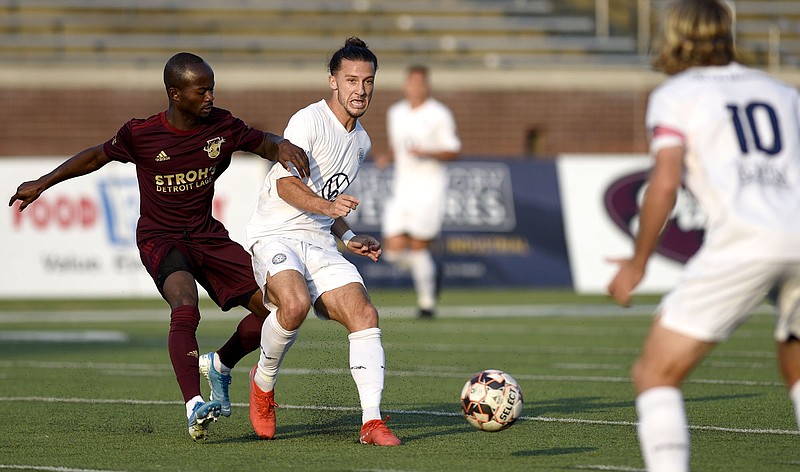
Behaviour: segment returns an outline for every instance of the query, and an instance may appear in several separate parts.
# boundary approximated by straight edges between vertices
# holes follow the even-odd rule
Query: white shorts
[[[781,261],[743,261],[723,263],[708,263],[702,260],[702,252],[687,265],[681,281],[662,301],[658,310],[661,314],[660,324],[669,329],[699,340],[709,342],[719,342],[729,338],[735,329],[750,317],[755,308],[761,304],[769,294],[777,294],[777,300],[773,300],[776,316],[774,335],[776,342],[787,341],[790,335],[800,338],[800,261],[789,262]]]
[[[443,225],[445,200],[436,196],[430,198],[420,199],[407,199],[394,197],[388,201],[383,211],[382,222],[382,234],[383,238],[405,234],[419,240],[434,240],[439,234]]]
[[[267,274],[274,275],[285,270],[294,270],[300,273],[305,278],[311,300],[313,306],[319,296],[324,293],[354,282],[364,285],[362,278],[354,265],[348,261],[344,257],[336,248],[324,248],[301,241],[287,238],[275,238],[268,241],[258,241],[251,248],[254,275],[259,286],[263,289],[265,305],[273,312],[278,308],[267,299],[266,281]],[[329,319],[320,314],[315,311],[316,316],[321,319]]]

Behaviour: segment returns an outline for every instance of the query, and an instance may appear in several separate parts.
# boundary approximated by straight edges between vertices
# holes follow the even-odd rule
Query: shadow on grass
[[[593,447],[567,447],[563,448],[553,448],[537,450],[518,451],[511,454],[512,456],[519,457],[528,457],[551,456],[557,456],[575,454],[595,451],[599,448]]]
[[[301,424],[291,424],[281,425],[279,416],[275,441],[317,437],[324,440],[340,441],[344,438],[348,442],[357,443],[360,435],[361,418],[360,414],[325,411],[315,412],[308,422]],[[477,430],[471,426],[460,416],[444,416],[417,414],[404,414],[399,413],[386,415],[390,417],[387,425],[405,444],[423,439],[471,433]],[[226,439],[219,442],[242,443],[261,440],[251,431],[245,435]],[[437,405],[426,405],[425,410],[436,412],[452,409],[452,404],[439,404]]]
[[[618,408],[631,408],[634,404],[634,396],[632,393],[630,400],[613,402],[605,401],[607,397],[578,397],[562,398],[550,401],[538,402],[526,408],[525,414],[541,416],[551,414],[573,414],[591,412],[605,411]],[[735,394],[684,398],[686,403],[751,398],[761,396],[760,394],[750,393]]]

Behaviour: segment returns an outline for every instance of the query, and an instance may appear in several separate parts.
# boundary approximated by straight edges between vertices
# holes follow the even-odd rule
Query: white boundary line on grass
[[[57,466],[38,466],[32,465],[10,464],[0,464],[0,469],[27,470],[31,470],[53,472],[123,472],[121,471],[115,471],[100,469],[86,469],[82,468],[80,469]]]
[[[586,316],[638,316],[649,315],[654,312],[656,305],[646,304],[625,308],[610,304],[543,304],[444,306],[437,307],[437,317],[446,318],[454,317],[475,318],[508,317],[541,317],[571,315]],[[105,323],[139,321],[169,321],[169,311],[167,307],[163,309],[130,309],[106,311],[102,310],[31,311],[10,311],[0,312],[0,324],[32,322],[40,323],[91,322],[101,322]],[[381,317],[396,318],[414,318],[418,315],[416,308],[405,306],[386,306],[376,303]]]
[[[105,369],[109,375],[137,375],[165,372],[171,372],[169,365],[86,362],[27,361],[23,360],[11,361],[0,360],[0,367],[12,368],[17,367],[31,368],[72,369]],[[631,383],[630,378],[625,376],[558,375],[530,374],[515,375],[516,380],[547,381],[560,382],[564,381],[583,382],[619,383]],[[785,387],[781,381],[736,380],[689,378],[684,383],[693,384],[722,385],[751,386],[756,387]],[[468,378],[471,373],[463,372],[448,372],[427,370],[429,371],[388,371],[386,375],[392,377],[429,377]],[[340,368],[323,369],[287,368],[281,370],[281,375],[323,375],[327,374],[340,375],[347,374],[349,370]],[[236,368],[236,372],[246,372],[246,369]]]
[[[27,402],[62,403],[113,404],[146,405],[183,405],[181,401],[153,400],[66,398],[32,396],[30,397],[0,397],[0,402]],[[639,423],[627,421],[595,420],[572,418],[557,418],[537,416],[521,416],[520,420],[576,424],[604,425],[613,426],[628,426],[635,427]],[[696,425],[690,425],[689,429],[696,430],[747,434],[800,435],[800,430],[789,430],[754,428],[736,428]],[[308,405],[281,405],[281,408],[290,409],[324,411],[362,411],[359,407]],[[386,409],[385,413],[404,414],[410,414],[447,417],[461,417],[462,413],[458,412],[420,410],[400,410]],[[249,403],[231,403],[237,407],[249,407]]]

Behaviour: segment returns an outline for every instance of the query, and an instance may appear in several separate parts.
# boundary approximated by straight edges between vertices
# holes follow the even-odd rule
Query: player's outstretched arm
[[[16,200],[20,201],[19,211],[23,210],[40,196],[45,190],[62,181],[88,174],[99,169],[112,160],[103,152],[103,145],[101,144],[80,152],[67,160],[52,171],[36,180],[22,183],[9,201],[9,206],[13,205]]]
[[[265,133],[263,142],[259,148],[253,151],[257,154],[271,161],[280,163],[286,170],[290,171],[293,166],[296,170],[301,178],[306,178],[310,176],[309,163],[308,158],[304,150],[283,137],[269,133]]]
[[[608,287],[608,293],[616,302],[624,306],[629,306],[633,291],[644,277],[647,263],[660,238],[661,232],[674,206],[682,180],[684,147],[672,147],[660,150],[656,155],[655,164],[648,182],[640,213],[639,231],[636,237],[634,255],[629,259],[613,259],[609,261],[619,265],[618,271]]]

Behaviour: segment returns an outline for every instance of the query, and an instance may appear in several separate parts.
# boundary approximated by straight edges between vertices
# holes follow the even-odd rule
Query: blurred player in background
[[[800,217],[800,98],[796,89],[760,72],[736,63],[731,10],[720,0],[680,0],[670,4],[666,12],[662,44],[653,66],[672,76],[650,95],[645,122],[650,136],[650,151],[655,161],[642,204],[633,258],[616,260],[620,268],[607,289],[618,303],[628,306],[632,292],[644,276],[647,262],[658,242],[659,233],[670,214],[685,172],[686,183],[709,217],[702,249],[688,262],[678,285],[663,299],[639,359],[633,367],[633,379],[637,393],[638,435],[648,471],[682,471],[689,470],[690,442],[681,386],[688,374],[716,344],[727,339],[769,293],[774,297],[776,314],[774,334],[781,374],[784,378],[800,424]]]
[[[293,168],[301,175],[308,176],[308,161],[303,151],[281,137],[252,128],[225,110],[213,107],[215,84],[213,70],[202,58],[190,53],[178,53],[164,67],[164,80],[169,102],[168,109],[147,119],[131,119],[108,141],[80,152],[37,180],[21,184],[9,204],[19,199],[21,212],[47,189],[62,181],[95,172],[113,160],[136,165],[140,197],[140,215],[137,226],[137,243],[142,261],[171,310],[168,347],[174,371],[185,401],[190,435],[195,440],[206,438],[208,425],[220,415],[230,416],[228,392],[231,370],[239,360],[259,346],[261,328],[268,312],[262,301],[263,295],[253,279],[250,256],[240,245],[231,240],[223,224],[212,216],[214,183],[229,165],[234,150],[248,151]],[[199,356],[196,332],[200,319],[197,282],[224,311],[239,305],[251,311],[239,324],[235,333],[219,351]],[[205,402],[201,396],[199,363],[208,376],[212,387],[211,401]]]
[[[431,252],[431,245],[440,233],[444,216],[446,194],[448,185],[447,169],[443,162],[457,159],[461,144],[456,132],[456,125],[451,111],[442,103],[431,97],[428,68],[422,66],[411,66],[408,71],[404,87],[405,98],[391,106],[387,113],[387,123],[390,154],[376,156],[376,166],[383,167],[394,161],[394,170],[392,198],[386,204],[382,221],[384,259],[398,267],[411,273],[417,297],[419,317],[429,318],[434,316],[437,298],[437,267]]]
[[[370,301],[358,270],[338,251],[334,233],[349,251],[378,261],[382,248],[374,237],[354,234],[342,218],[360,204],[356,197],[343,193],[356,176],[371,147],[371,141],[358,119],[366,112],[371,100],[378,60],[361,39],[352,36],[331,58],[329,63],[331,96],[305,107],[292,116],[283,134],[307,152],[311,171],[310,177],[276,166],[268,174],[260,192],[256,209],[247,227],[247,243],[253,256],[254,274],[260,286],[264,287],[272,314],[263,326],[260,361],[251,371],[250,411],[253,428],[260,438],[273,439],[276,427],[274,387],[280,364],[297,337],[298,330],[312,306],[318,317],[340,322],[349,331],[350,370],[358,391],[362,408],[361,443],[388,446],[400,445],[400,441],[381,420],[380,404],[384,385],[384,357],[377,311]]]

